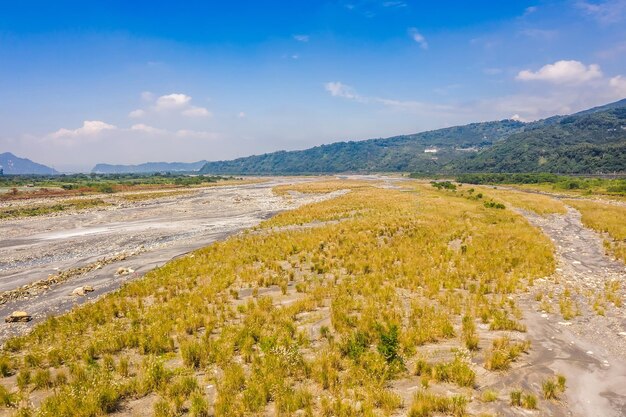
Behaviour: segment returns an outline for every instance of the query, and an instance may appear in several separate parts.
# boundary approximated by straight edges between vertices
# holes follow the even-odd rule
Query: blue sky
[[[400,0],[302,1],[218,1],[0,1],[0,152],[8,151],[66,170],[89,170],[96,162],[137,163],[148,161],[218,160],[283,149],[300,149],[333,141],[384,137],[479,121],[509,118],[528,120],[572,112],[626,97],[626,0],[508,1],[404,1]]]

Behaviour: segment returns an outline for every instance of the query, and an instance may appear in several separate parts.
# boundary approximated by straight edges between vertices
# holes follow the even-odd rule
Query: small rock
[[[15,311],[11,313],[11,315],[6,318],[5,317],[5,322],[9,323],[18,322],[27,322],[31,320],[32,320],[32,316],[27,313],[28,312],[20,311]]]
[[[87,285],[83,287],[84,292],[92,292],[94,291],[94,287],[89,285]]]
[[[77,287],[72,291],[72,295],[77,296],[84,296],[85,294],[85,292],[84,287]]]
[[[127,275],[133,273],[134,271],[133,269],[129,268],[119,267],[116,273],[116,275],[120,276],[121,275]]]

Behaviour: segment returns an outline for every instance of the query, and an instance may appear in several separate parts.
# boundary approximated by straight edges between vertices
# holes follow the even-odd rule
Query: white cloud
[[[559,84],[578,84],[603,77],[602,73],[598,64],[591,64],[587,66],[578,61],[572,60],[562,60],[554,63],[545,65],[537,71],[525,70],[519,72],[516,79],[523,81],[544,81]]]
[[[362,98],[357,94],[353,90],[350,86],[340,83],[342,82],[327,82],[325,85],[325,90],[329,92],[333,97],[339,97],[356,100],[360,100]]]
[[[62,128],[48,135],[48,137],[53,139],[68,138],[74,138],[84,136],[88,136],[93,137],[104,131],[108,131],[117,129],[117,127],[113,125],[100,121],[84,121],[83,126],[76,129],[70,129]]]
[[[310,38],[310,36],[308,35],[301,34],[292,35],[294,36],[292,37],[297,41],[307,43],[305,42],[309,42]]]
[[[424,36],[415,28],[410,28],[409,30],[409,34],[414,41],[419,44],[421,48],[425,50],[428,49],[428,44]]]
[[[146,133],[151,134],[166,134],[167,132],[166,130],[160,129],[144,124],[136,124],[131,126],[130,130],[133,131]]]
[[[164,95],[159,97],[156,102],[155,109],[158,111],[164,111],[183,108],[189,105],[191,97],[187,95],[178,93],[172,93],[174,94]]]
[[[620,22],[626,14],[626,0],[607,0],[599,2],[579,1],[576,5],[587,15],[595,19],[602,24],[610,24]]]
[[[191,106],[181,112],[182,115],[190,117],[210,117],[213,115],[206,108],[202,107]]]
[[[615,91],[620,97],[626,97],[626,78],[620,75],[614,77],[610,79],[609,84]]]
[[[239,112],[237,116],[237,117],[241,119],[246,117],[246,113],[242,111],[243,112]]]
[[[140,118],[145,116],[146,114],[145,110],[141,109],[137,109],[132,111],[128,114],[128,117],[133,118]]]
[[[143,101],[154,102],[154,104],[144,109],[137,109],[130,112],[128,116],[131,118],[139,118],[147,116],[152,113],[169,114],[177,114],[188,117],[210,117],[213,115],[207,108],[191,105],[192,97],[182,93],[173,93],[160,96],[155,100],[154,95],[149,92],[143,92],[141,95]]]

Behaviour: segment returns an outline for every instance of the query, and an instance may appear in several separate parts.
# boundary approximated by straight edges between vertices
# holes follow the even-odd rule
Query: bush
[[[522,402],[522,391],[520,390],[512,390],[510,394],[510,402],[512,406],[521,406]]]
[[[498,398],[498,393],[492,390],[485,390],[481,395],[481,401],[486,402],[493,402],[497,400]]]
[[[552,399],[558,399],[560,394],[564,392],[566,388],[566,378],[562,375],[558,375],[553,379],[549,379],[545,380],[542,384],[542,389],[544,398],[549,400]]]
[[[522,407],[528,409],[536,409],[537,407],[537,397],[533,394],[527,393],[522,396]]]
[[[380,341],[377,348],[379,353],[382,355],[388,364],[393,364],[395,363],[402,364],[403,360],[399,353],[399,345],[398,328],[396,324],[389,326],[389,329],[385,331],[380,325],[379,328],[379,335]]]
[[[492,348],[488,353],[485,360],[485,368],[489,370],[504,370],[509,368],[511,362],[517,359],[521,353],[527,352],[530,347],[530,341],[512,343],[508,338],[504,337],[504,338],[495,339],[492,344]]]
[[[466,412],[467,398],[461,395],[450,397],[439,396],[422,391],[418,391],[415,395],[408,414],[409,417],[429,417],[436,413],[442,413],[451,415],[456,417],[460,417],[464,416]]]

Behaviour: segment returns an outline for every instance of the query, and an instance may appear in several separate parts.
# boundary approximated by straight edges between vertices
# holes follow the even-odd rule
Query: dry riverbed
[[[22,310],[32,315],[33,320],[25,323],[0,324],[0,342],[10,336],[28,331],[32,325],[50,315],[60,314],[85,301],[92,300],[119,287],[129,280],[134,279],[178,256],[255,225],[277,212],[334,196],[294,195],[285,198],[272,194],[272,187],[292,180],[272,179],[261,183],[234,186],[223,186],[195,189],[190,193],[176,193],[160,198],[133,202],[125,201],[105,207],[71,213],[67,212],[0,222],[0,303],[0,316],[9,316],[14,310]],[[73,291],[80,287],[87,288],[85,295],[72,295]]]
[[[549,368],[566,376],[568,383],[566,398],[570,415],[579,416],[615,417],[626,416],[626,308],[606,302],[601,315],[593,307],[594,300],[604,297],[607,286],[612,282],[619,282],[622,287],[626,279],[626,265],[606,255],[602,242],[602,236],[582,225],[579,212],[569,206],[566,214],[556,214],[544,217],[528,212],[523,212],[524,216],[552,239],[555,245],[558,264],[557,273],[551,278],[537,280],[529,296],[523,302],[529,336],[533,343],[532,358],[529,364],[533,372]],[[571,302],[572,317],[566,320],[562,315]]]

